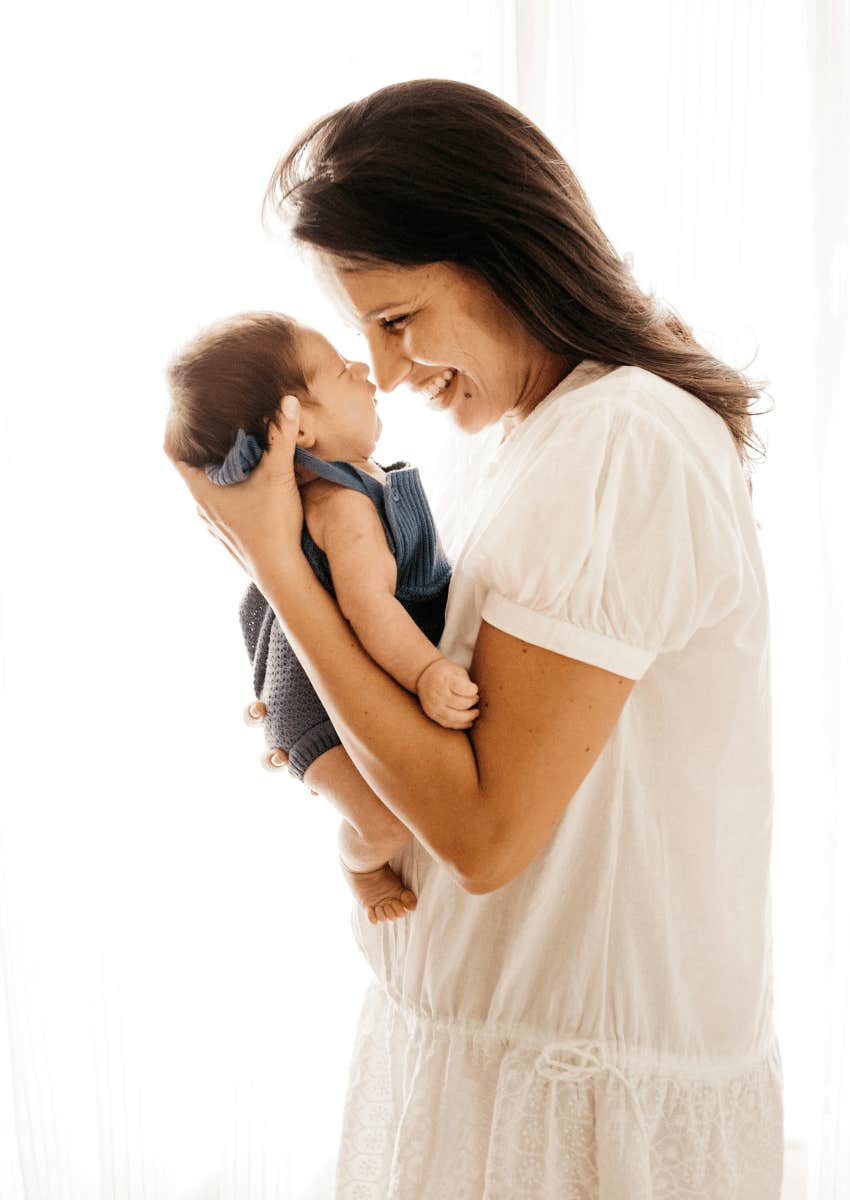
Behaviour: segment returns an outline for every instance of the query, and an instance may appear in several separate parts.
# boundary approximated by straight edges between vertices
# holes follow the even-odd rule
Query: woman
[[[441,652],[469,669],[481,692],[481,716],[470,733],[440,728],[363,651],[299,550],[302,516],[291,465],[299,414],[281,417],[263,461],[246,484],[218,490],[200,472],[178,464],[205,521],[268,597],[364,781],[415,836],[391,865],[419,897],[415,914],[374,926],[354,912],[354,933],[376,977],[365,998],[353,1057],[338,1168],[337,1196],[514,1200],[519,1197],[779,1199],[782,1173],[782,1073],[773,1025],[770,908],[771,782],[768,602],[747,477],[754,384],[698,346],[688,328],[645,296],[605,237],[577,180],[553,146],[525,117],[492,95],[459,82],[425,80],[390,86],[317,122],[277,165],[266,201],[296,214],[293,230],[368,339],[378,387],[421,389],[471,435],[500,421],[504,435],[485,471],[454,570]]]

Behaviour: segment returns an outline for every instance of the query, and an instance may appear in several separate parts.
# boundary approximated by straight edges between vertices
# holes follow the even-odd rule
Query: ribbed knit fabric
[[[257,439],[240,428],[237,432],[236,440],[221,465],[207,465],[204,470],[212,482],[222,485],[229,485],[244,481],[262,457],[262,449]]]
[[[359,468],[345,461],[327,462],[297,447],[295,460],[323,478],[366,494],[374,503],[397,564],[396,598],[435,646],[442,636],[451,569],[440,541],[417,468],[401,461],[383,468],[387,477],[384,485]],[[281,748],[287,753],[289,772],[301,780],[309,764],[331,747],[342,744],[326,712],[265,597],[252,582],[240,602],[239,617],[247,650],[252,663],[255,696],[267,705],[264,729],[268,748]],[[263,453],[257,440],[240,429],[234,446],[221,466],[205,468],[212,481],[227,485],[245,480]],[[310,535],[305,522],[301,539],[302,549],[316,575],[331,596],[335,596],[328,559]]]

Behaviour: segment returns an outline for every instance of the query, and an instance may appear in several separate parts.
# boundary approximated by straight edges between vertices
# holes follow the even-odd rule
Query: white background
[[[835,1043],[846,1023],[846,943],[832,953],[848,843],[836,804],[847,763],[839,754],[839,662],[847,643],[837,589],[846,499],[838,397],[846,382],[847,241],[838,207],[847,196],[846,147],[834,100],[847,95],[846,5],[810,3],[646,4],[432,1],[427,5],[276,4],[33,5],[16,13],[1,54],[4,131],[2,493],[3,800],[0,812],[0,1197],[4,1200],[111,1197],[151,1200],[245,1200],[327,1196],[359,999],[369,975],[349,932],[349,896],[335,859],[336,812],[286,776],[261,770],[262,735],[241,723],[252,680],[235,614],[247,579],[204,530],[185,487],[162,453],[167,358],[205,322],[245,309],[279,308],[319,327],[349,356],[364,357],[365,344],[341,324],[298,256],[260,228],[259,207],[274,162],[309,120],[390,81],[425,76],[460,78],[494,90],[538,120],[577,172],[614,247],[632,253],[640,282],[670,303],[718,355],[770,383],[775,412],[757,421],[769,459],[755,474],[755,504],[771,589],[776,788],[774,912],[777,1022],[785,1066],[790,1198],[808,1146],[811,1196],[839,1197],[847,1161],[829,1150],[847,1116],[846,1069],[833,1076],[824,1118],[825,1077],[847,1057]],[[416,459],[447,533],[458,513],[451,500],[476,449],[401,390],[379,399],[386,432],[376,457]]]

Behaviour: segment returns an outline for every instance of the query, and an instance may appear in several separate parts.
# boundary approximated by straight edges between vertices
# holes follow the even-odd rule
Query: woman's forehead
[[[379,267],[356,265],[336,261],[327,263],[326,272],[329,283],[354,317],[362,323],[375,319],[387,310],[400,307],[410,303],[413,297],[433,280],[435,263],[416,267],[387,265]]]

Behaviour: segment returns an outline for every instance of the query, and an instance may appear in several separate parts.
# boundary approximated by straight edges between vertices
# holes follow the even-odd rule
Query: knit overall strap
[[[297,446],[295,452],[295,459],[298,464],[327,480],[359,491],[370,498],[381,511],[383,507],[383,486],[374,478],[350,463],[341,460],[331,461],[324,460]]]
[[[295,452],[295,460],[300,465],[325,479],[364,494],[373,502],[385,532],[390,549],[395,554],[397,549],[395,534],[387,518],[384,487],[380,482],[366,472],[343,460],[325,461],[297,446]],[[313,553],[308,552],[308,557],[315,567],[314,558],[322,553],[313,541],[305,524],[302,539],[302,547],[306,541]]]

